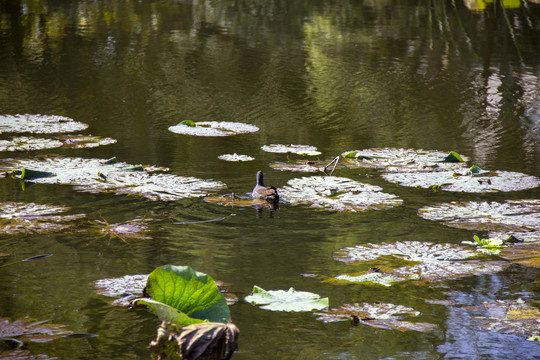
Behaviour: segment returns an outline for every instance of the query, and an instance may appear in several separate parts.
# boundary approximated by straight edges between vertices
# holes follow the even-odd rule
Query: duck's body
[[[263,180],[263,175],[262,171],[258,171],[256,177],[257,182],[252,192],[252,199],[261,199],[269,201],[274,201],[274,202],[279,200],[279,195],[276,188],[273,186],[265,187]]]

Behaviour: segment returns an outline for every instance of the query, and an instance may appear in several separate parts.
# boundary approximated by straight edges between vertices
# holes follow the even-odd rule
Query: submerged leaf
[[[53,232],[63,230],[74,225],[68,222],[84,217],[84,214],[60,215],[56,214],[68,211],[69,207],[19,202],[4,202],[0,204],[0,233],[13,234],[20,233],[41,232]]]
[[[318,317],[317,319],[326,323],[330,322],[345,321],[353,321],[356,325],[357,323],[387,329],[391,329],[404,331],[408,330],[421,331],[427,331],[432,330],[438,326],[430,323],[411,322],[403,320],[408,317],[418,317],[420,313],[412,308],[400,305],[385,303],[380,303],[370,304],[366,303],[360,304],[345,304],[339,308],[329,310],[325,312],[315,313]]]
[[[53,115],[34,115],[28,114],[22,115],[19,114],[15,115],[4,115],[0,116],[0,133],[29,133],[40,134],[59,133],[76,132],[88,128],[87,124],[75,121],[71,118]]]
[[[144,294],[152,299],[143,298],[135,301],[146,305],[158,315],[163,320],[170,321],[182,325],[206,320],[227,323],[230,319],[230,312],[226,301],[213,279],[206,274],[195,271],[187,266],[179,266],[165,265],[154,270],[149,276]],[[171,309],[175,310],[181,314],[174,313]]]
[[[285,201],[295,204],[308,204],[312,207],[321,208],[333,211],[354,211],[381,210],[397,206],[402,204],[402,200],[397,196],[381,192],[382,188],[358,182],[347,178],[330,176],[313,176],[311,177],[296,178],[288,181],[287,185],[279,189],[280,197]]]
[[[540,232],[540,200],[536,199],[528,199],[524,200],[508,200],[503,203],[493,202],[461,202],[443,203],[431,206],[427,206],[423,207],[418,210],[418,215],[425,219],[435,221],[440,221],[447,226],[471,230],[494,231]]]
[[[292,153],[300,155],[316,156],[321,154],[316,147],[308,145],[296,145],[292,144],[290,145],[274,144],[269,145],[263,145],[261,148],[263,151],[275,153]]]
[[[200,122],[194,122],[184,123],[184,121],[179,124],[168,128],[169,131],[180,134],[199,136],[228,136],[246,133],[250,133],[258,131],[258,126],[236,122],[218,122],[214,121]]]
[[[307,312],[324,309],[329,306],[329,302],[328,298],[322,298],[317,294],[301,291],[297,291],[291,287],[288,291],[282,290],[269,290],[267,291],[255,285],[251,294],[245,297],[245,301],[257,305],[264,305],[259,308],[272,311],[303,312]]]
[[[540,242],[534,243],[516,244],[509,246],[502,250],[499,255],[502,258],[522,265],[540,268]]]
[[[227,161],[235,162],[239,162],[250,161],[254,160],[254,158],[250,156],[246,155],[242,155],[234,153],[235,154],[225,154],[218,156],[219,159]]]
[[[6,318],[0,318],[0,338],[18,338],[24,342],[32,342],[41,343],[48,342],[68,334],[72,334],[70,330],[65,329],[65,325],[49,324],[49,320],[39,321],[28,317],[12,321]]]

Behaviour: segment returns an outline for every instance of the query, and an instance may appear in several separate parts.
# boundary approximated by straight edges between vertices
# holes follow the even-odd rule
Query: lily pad
[[[277,205],[273,203],[262,199],[255,199],[244,197],[240,197],[234,194],[224,194],[226,195],[204,197],[204,201],[206,202],[224,206],[239,207],[266,207],[271,208]]]
[[[265,152],[280,153],[292,153],[300,155],[314,156],[321,155],[321,152],[318,151],[316,147],[308,145],[296,145],[292,144],[290,145],[274,144],[269,145],[264,145],[260,148]]]
[[[270,167],[277,170],[284,171],[300,172],[309,173],[316,173],[320,171],[320,167],[317,165],[322,164],[322,162],[305,160],[300,160],[286,163],[284,162],[273,162],[269,164]]]
[[[310,177],[296,178],[288,181],[287,185],[279,190],[281,199],[292,204],[307,204],[313,207],[333,211],[350,211],[354,212],[372,210],[381,210],[401,205],[403,201],[395,195],[384,193],[380,187],[362,183],[347,178],[330,176],[314,176]]]
[[[322,298],[317,294],[301,291],[297,291],[293,288],[291,288],[287,291],[283,290],[269,290],[267,291],[255,285],[251,294],[245,297],[245,301],[257,305],[264,305],[259,308],[272,311],[301,312],[308,312],[325,309],[329,306],[329,302],[328,298]]]
[[[63,143],[60,141],[55,139],[51,139],[20,136],[22,137],[14,137],[10,140],[0,140],[0,151],[8,151],[12,152],[19,151],[29,151],[46,149],[50,149],[62,147]]]
[[[418,211],[418,215],[425,219],[435,221],[440,221],[447,226],[471,230],[494,231],[540,232],[540,200],[536,199],[526,199],[524,200],[508,200],[503,203],[495,202],[459,202],[443,203],[431,206],[422,207]]]
[[[381,328],[405,331],[409,330],[418,331],[427,331],[435,329],[437,325],[429,323],[415,322],[406,321],[402,319],[415,317],[419,316],[421,313],[407,306],[384,303],[380,303],[370,304],[366,303],[362,304],[354,303],[356,304],[345,304],[339,308],[329,310],[325,312],[315,313],[318,317],[317,319],[326,323],[331,322],[345,321],[349,320],[356,324],[360,323],[366,325]]]
[[[454,192],[484,193],[491,192],[504,192],[528,190],[540,186],[540,179],[536,177],[516,172],[498,171],[493,171],[481,173],[477,175],[471,174],[466,168],[449,171],[425,172],[406,172],[388,173],[381,175],[384,179],[390,182],[407,187],[432,188],[439,190]]]
[[[486,330],[491,331],[508,334],[512,334],[528,337],[535,334],[537,335],[540,328],[540,310],[526,303],[521,299],[515,300],[498,300],[495,302],[484,302],[480,310],[486,311],[486,317],[476,317],[475,319],[480,327]]]
[[[524,243],[522,244],[515,244],[507,247],[500,252],[499,256],[502,258],[522,265],[540,268],[540,243]]]
[[[132,194],[142,196],[152,200],[172,201],[184,198],[205,196],[210,192],[219,191],[227,186],[222,182],[160,173],[151,174],[150,171],[162,169],[148,169],[142,166],[135,166],[120,162],[98,159],[71,158],[65,157],[51,157],[43,160],[21,159],[8,160],[0,164],[0,170],[23,169],[30,169],[35,172],[48,174],[52,176],[32,177],[25,177],[25,181],[47,184],[57,184],[74,185],[76,190],[95,193],[104,192],[111,192],[117,194]]]
[[[236,122],[225,122],[207,121],[205,122],[192,122],[188,123],[182,122],[174,126],[169,127],[168,130],[175,133],[187,135],[202,136],[228,136],[246,133],[252,133],[258,131],[258,126]]]
[[[64,142],[63,143],[62,147],[67,148],[72,148],[76,149],[85,148],[92,148],[105,145],[116,144],[117,140],[110,138],[98,136],[88,135],[64,135],[57,137]]]
[[[355,275],[339,275],[332,279],[326,280],[323,282],[338,283],[347,283],[358,284],[360,283],[368,285],[380,285],[389,287],[396,283],[412,279],[411,278],[401,277],[394,275],[390,273],[376,272],[368,272],[363,274]]]
[[[389,148],[375,148],[371,149],[346,151],[342,155],[346,161],[346,166],[353,168],[368,168],[383,169],[389,172],[426,172],[439,171],[462,168],[466,166],[463,162],[469,159],[454,152],[447,153],[438,151],[417,149]]]
[[[234,153],[235,154],[225,154],[218,156],[219,159],[227,161],[236,162],[240,162],[251,161],[255,159],[256,158],[250,157],[252,156],[238,154]]]
[[[129,239],[151,239],[147,235],[149,228],[146,224],[154,219],[135,218],[121,223],[117,223],[109,224],[105,219],[92,221],[91,226],[100,232],[104,236],[108,236],[111,238],[117,238],[125,242]]]
[[[0,132],[5,133],[27,133],[42,134],[61,133],[76,132],[88,128],[88,125],[84,123],[75,121],[68,117],[52,115],[34,115],[28,114],[22,115],[19,114],[15,115],[4,115],[0,116]]]
[[[166,265],[158,268],[150,274],[144,291],[146,297],[134,300],[132,304],[145,305],[163,321],[168,321],[181,325],[188,325],[206,321],[227,323],[230,319],[230,312],[226,301],[212,278],[206,274],[195,271],[187,266],[178,266]]]
[[[86,216],[84,214],[58,215],[71,209],[67,207],[41,204],[18,202],[4,202],[0,204],[0,233],[10,234],[38,232],[40,233],[60,231],[75,225],[71,221],[79,219]]]
[[[16,338],[23,342],[28,342],[43,343],[48,342],[72,333],[72,332],[66,329],[65,325],[61,325],[49,323],[49,320],[40,321],[27,317],[13,321],[6,318],[0,318],[0,338]]]

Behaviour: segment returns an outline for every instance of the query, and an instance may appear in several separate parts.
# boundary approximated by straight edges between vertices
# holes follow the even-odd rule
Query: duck
[[[275,202],[279,201],[279,195],[277,189],[273,186],[268,187],[264,185],[263,178],[263,172],[259,170],[256,175],[256,184],[252,192],[252,199],[260,199]]]

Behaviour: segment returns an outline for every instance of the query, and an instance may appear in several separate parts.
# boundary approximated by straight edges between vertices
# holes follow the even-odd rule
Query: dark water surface
[[[517,171],[540,177],[540,6],[529,1],[486,4],[482,1],[283,1],[113,1],[0,0],[0,114],[51,114],[67,116],[91,125],[86,133],[116,138],[117,144],[84,150],[53,150],[39,153],[96,158],[115,157],[128,163],[168,166],[174,174],[221,180],[229,186],[227,191],[244,194],[253,188],[256,170],[264,170],[267,182],[279,187],[303,174],[273,170],[267,165],[286,156],[260,150],[266,143],[315,145],[327,160],[349,150],[377,147],[418,148],[460,152],[484,169]],[[449,290],[461,304],[476,305],[497,299],[540,301],[539,270],[514,264],[502,273],[469,277],[440,286],[409,284],[394,287],[336,286],[300,274],[333,275],[350,272],[350,266],[332,259],[333,251],[358,244],[415,240],[458,244],[479,232],[455,229],[419,218],[416,213],[421,206],[456,200],[475,201],[538,198],[540,191],[466,195],[397,187],[376,176],[368,177],[346,168],[336,174],[376,185],[404,199],[404,205],[389,210],[360,213],[338,213],[282,204],[278,211],[220,207],[197,198],[165,203],[134,197],[81,193],[68,186],[34,185],[23,191],[17,181],[0,178],[0,201],[19,201],[68,205],[92,221],[103,219],[112,224],[143,216],[160,220],[147,239],[108,238],[85,222],[78,230],[54,234],[0,235],[0,251],[19,259],[50,252],[53,257],[0,268],[0,317],[50,319],[78,333],[98,334],[91,338],[64,339],[26,345],[32,353],[65,359],[149,359],[148,345],[159,321],[151,314],[108,305],[109,299],[96,294],[91,282],[103,278],[146,273],[163,264],[187,265],[231,284],[231,289],[241,300],[231,307],[233,321],[240,329],[240,349],[233,359],[540,359],[540,346],[518,335],[506,335],[476,328],[469,312],[457,308],[425,303],[425,299],[442,299]],[[423,313],[417,320],[439,324],[434,332],[386,330],[340,322],[325,325],[310,313],[280,313],[261,310],[242,301],[255,284],[267,289],[295,289],[315,292],[330,299],[331,308],[347,303],[386,302],[410,306]],[[258,126],[259,132],[229,137],[192,137],[171,133],[166,128],[186,119],[197,121],[237,121]],[[227,153],[249,154],[257,159],[243,163],[221,161],[216,156]],[[220,218],[235,213],[222,221],[182,225],[173,223]],[[1,153],[0,158],[32,156],[24,153]]]

